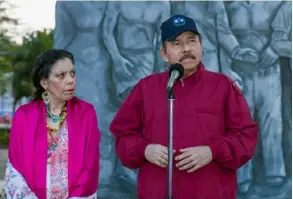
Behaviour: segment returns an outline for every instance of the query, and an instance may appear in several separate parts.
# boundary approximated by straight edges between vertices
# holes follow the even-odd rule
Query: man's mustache
[[[184,56],[180,58],[179,62],[185,61],[183,60],[190,58],[191,59],[195,59],[197,58],[193,55],[191,54],[188,54],[184,55]]]

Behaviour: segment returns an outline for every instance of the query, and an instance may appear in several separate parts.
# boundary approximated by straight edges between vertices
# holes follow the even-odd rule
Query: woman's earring
[[[49,103],[49,96],[47,91],[46,91],[42,93],[42,98],[47,106]]]

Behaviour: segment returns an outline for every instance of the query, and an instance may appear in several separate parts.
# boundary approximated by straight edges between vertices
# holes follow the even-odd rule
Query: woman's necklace
[[[56,156],[55,150],[58,145],[59,136],[60,132],[60,130],[65,121],[66,117],[66,105],[65,105],[62,110],[60,116],[61,119],[59,123],[56,128],[52,128],[47,125],[47,130],[49,135],[48,146],[48,156],[50,159],[50,161],[51,165],[55,164]]]
[[[46,104],[46,107],[47,115],[52,121],[54,123],[60,122],[66,115],[66,111],[62,111],[65,109],[66,109],[66,103],[65,103],[62,109],[60,116],[52,114],[49,109],[49,104]]]

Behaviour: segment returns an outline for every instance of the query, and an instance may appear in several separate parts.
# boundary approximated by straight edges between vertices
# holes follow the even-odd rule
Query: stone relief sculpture
[[[290,1],[287,1],[283,2],[273,20],[271,25],[273,29],[278,30],[273,33],[274,35],[275,41],[272,43],[272,47],[275,52],[280,56],[285,57],[292,57],[292,40],[291,36],[292,30],[292,8],[291,10],[292,2]]]
[[[274,32],[276,40],[272,44],[273,49],[280,57],[281,80],[282,86],[282,100],[283,108],[282,106],[283,118],[283,143],[284,153],[286,164],[286,173],[288,178],[292,177],[292,123],[291,115],[292,113],[292,63],[292,37],[291,39],[292,31],[292,1],[287,1],[282,4],[274,18],[272,24],[273,29],[278,30]]]
[[[101,150],[101,182],[107,183],[114,172],[116,157],[113,140],[109,132],[108,127],[114,113],[108,106],[108,94],[107,90],[109,82],[107,77],[110,66],[107,51],[106,51],[102,41],[102,24],[107,6],[107,2],[93,2],[87,1],[83,2],[79,1],[57,1],[56,6],[56,24],[54,38],[54,47],[66,49],[73,53],[75,57],[75,62],[77,74],[79,81],[76,92],[78,96],[92,103],[95,107],[99,115],[103,116],[99,121],[99,127],[102,133]]]
[[[251,110],[260,126],[260,135],[259,148],[253,161],[249,162],[238,171],[239,187],[239,199],[289,199],[291,195],[291,184],[290,178],[292,171],[290,160],[292,147],[291,139],[292,135],[291,109],[286,109],[291,103],[292,94],[291,75],[291,46],[292,39],[291,2],[252,2],[248,1],[222,2],[163,1],[159,2],[87,1],[56,1],[56,25],[54,39],[54,47],[66,49],[72,52],[76,58],[77,78],[80,79],[76,95],[94,104],[99,116],[99,127],[102,133],[101,150],[101,166],[100,187],[97,195],[104,199],[136,199],[136,172],[122,166],[115,153],[115,143],[108,129],[113,116],[134,85],[142,78],[155,72],[166,70],[167,66],[160,57],[160,23],[171,15],[176,14],[185,14],[194,18],[203,37],[203,61],[207,69],[224,73],[239,83],[249,103]],[[289,72],[280,72],[283,67]],[[283,147],[282,142],[287,142]]]
[[[142,78],[153,73],[154,69],[154,65],[156,58],[156,52],[160,46],[160,36],[159,31],[161,23],[170,16],[170,11],[169,2],[165,1],[159,2],[126,2],[121,1],[117,2],[109,2],[104,21],[103,31],[103,37],[106,48],[110,54],[113,66],[112,76],[114,84],[116,88],[116,97],[123,100],[132,87]]]
[[[193,18],[196,22],[197,26],[199,30],[202,35],[203,49],[203,55],[202,60],[206,68],[211,71],[218,72],[222,72],[229,76],[234,80],[240,82],[241,78],[234,72],[232,71],[230,67],[220,66],[219,59],[219,49],[222,48],[227,52],[229,56],[236,60],[245,61],[252,63],[257,61],[257,57],[256,53],[253,49],[247,48],[240,48],[239,44],[237,40],[233,34],[230,29],[226,12],[224,4],[222,1],[207,1],[203,2],[199,1],[187,1],[183,2],[175,2],[174,7],[172,10],[172,14],[184,14]]]
[[[153,73],[155,68],[155,63],[157,56],[156,52],[157,52],[160,46],[160,36],[159,29],[162,22],[170,16],[170,11],[169,2],[127,2],[118,1],[114,2],[109,2],[107,8],[105,15],[102,32],[105,46],[110,56],[112,68],[111,73],[111,77],[113,81],[113,89],[115,89],[115,94],[111,97],[117,100],[113,103],[117,104],[116,108],[118,108],[121,102],[128,94],[134,85],[141,79]],[[128,179],[134,186],[136,182],[136,172],[125,168],[118,161],[115,174]]]
[[[280,35],[288,31],[289,26],[283,27],[277,27],[272,24],[275,15],[283,2],[258,2],[236,1],[234,2],[226,2],[226,7],[230,24],[230,28],[235,35],[241,47],[251,48],[258,52],[259,62],[255,64],[247,63],[241,61],[233,60],[231,66],[234,71],[240,75],[243,81],[243,91],[251,110],[252,115],[257,116],[260,128],[260,138],[259,143],[260,149],[263,159],[262,163],[264,168],[263,176],[258,176],[265,181],[265,186],[257,186],[249,192],[251,186],[255,177],[253,174],[253,161],[249,161],[248,163],[238,170],[239,190],[240,194],[248,194],[249,198],[273,195],[286,194],[279,188],[280,193],[273,193],[273,189],[282,185],[288,190],[285,167],[284,155],[282,143],[282,132],[283,126],[282,119],[281,96],[281,81],[279,55],[273,49],[273,44],[280,39]],[[255,161],[261,161],[261,158]]]

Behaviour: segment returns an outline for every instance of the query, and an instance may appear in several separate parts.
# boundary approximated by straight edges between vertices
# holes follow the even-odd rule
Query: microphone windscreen
[[[172,71],[177,70],[179,72],[179,76],[178,79],[182,78],[184,74],[184,68],[182,64],[177,63],[172,65],[171,65],[169,69],[169,77],[171,75]]]

